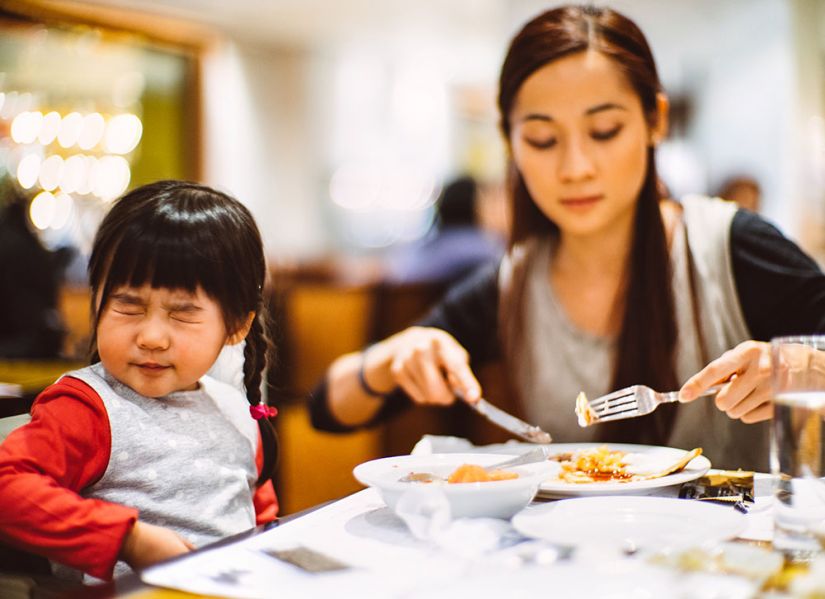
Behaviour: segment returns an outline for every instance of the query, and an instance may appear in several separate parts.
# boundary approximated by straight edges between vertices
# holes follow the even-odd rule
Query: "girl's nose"
[[[170,339],[167,326],[158,317],[151,317],[146,319],[138,331],[137,340],[137,344],[141,349],[150,350],[163,350],[168,348]]]
[[[595,165],[584,141],[574,138],[567,141],[562,149],[559,174],[562,181],[567,182],[574,182],[589,179],[595,175]]]

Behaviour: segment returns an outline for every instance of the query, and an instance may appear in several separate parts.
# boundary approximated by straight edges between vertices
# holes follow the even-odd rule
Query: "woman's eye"
[[[526,143],[532,147],[538,149],[547,149],[551,148],[556,145],[557,141],[556,138],[550,138],[545,140],[541,140],[531,139],[527,138],[529,139],[525,139]]]
[[[591,132],[591,137],[595,140],[600,141],[604,141],[609,140],[613,138],[621,131],[622,127],[621,124],[610,129],[604,130],[597,130]]]

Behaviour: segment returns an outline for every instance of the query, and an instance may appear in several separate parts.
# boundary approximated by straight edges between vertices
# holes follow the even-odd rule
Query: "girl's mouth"
[[[154,363],[146,363],[137,363],[136,366],[145,371],[150,372],[160,372],[164,370],[169,368],[171,366]]]

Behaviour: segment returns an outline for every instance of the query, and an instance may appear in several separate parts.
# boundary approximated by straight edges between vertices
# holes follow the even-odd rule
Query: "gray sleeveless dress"
[[[255,459],[259,436],[257,423],[250,417],[247,400],[236,388],[206,376],[201,379],[198,390],[177,392],[161,398],[145,398],[112,377],[101,364],[96,364],[64,375],[82,380],[98,393],[106,409],[111,430],[111,452],[108,465],[100,480],[82,491],[81,495],[136,508],[141,521],[171,529],[198,547],[254,527],[256,522],[253,499],[258,474]],[[53,563],[54,574],[69,578],[78,578],[80,573]],[[115,576],[131,571],[125,563],[119,561],[115,568]]]

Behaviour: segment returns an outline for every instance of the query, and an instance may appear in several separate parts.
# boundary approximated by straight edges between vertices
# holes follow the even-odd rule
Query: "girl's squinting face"
[[[632,226],[635,203],[646,173],[648,148],[651,134],[638,96],[615,64],[599,52],[588,51],[574,54],[547,64],[527,78],[517,94],[510,117],[511,128],[510,143],[514,160],[535,203],[546,216],[557,224],[563,235],[582,236],[596,235],[614,226]]]
[[[97,346],[101,361],[107,370],[116,378],[145,397],[160,397],[176,391],[196,389],[199,380],[213,364],[222,348],[229,341],[220,306],[199,288],[193,293],[178,289],[156,288],[147,285],[138,288],[126,286],[113,290],[99,320],[97,331]]]

